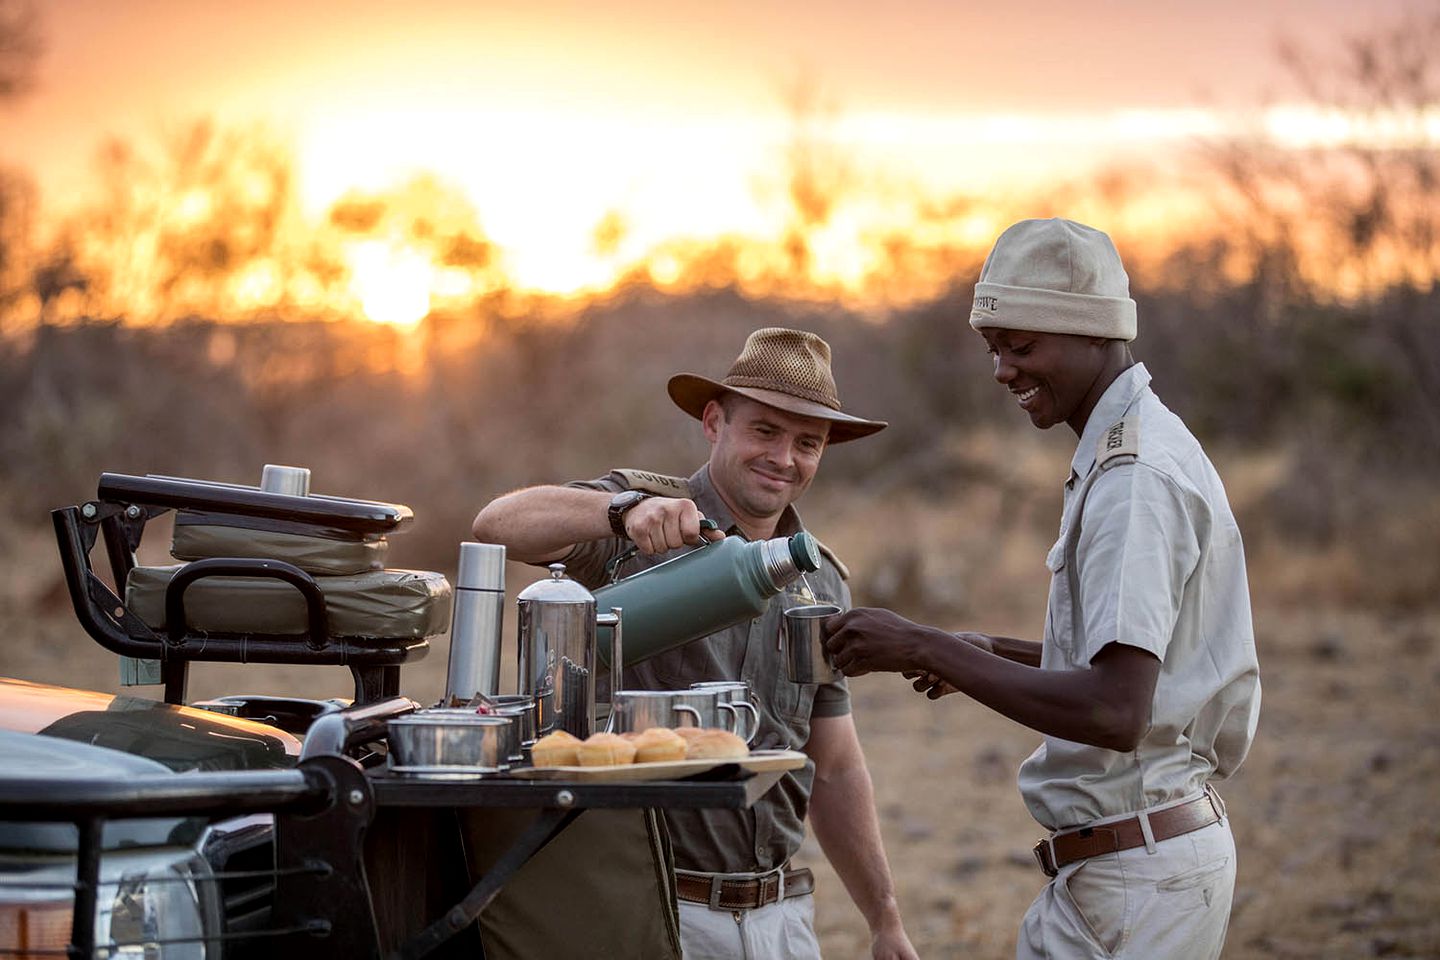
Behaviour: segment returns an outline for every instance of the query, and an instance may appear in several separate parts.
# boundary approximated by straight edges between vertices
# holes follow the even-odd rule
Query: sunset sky
[[[1295,99],[1274,52],[1281,38],[1332,51],[1339,38],[1417,6],[1398,0],[1142,0],[876,3],[847,0],[718,3],[695,0],[534,0],[518,5],[463,0],[42,0],[43,54],[34,91],[0,107],[0,162],[30,169],[50,213],[84,200],[96,149],[107,135],[152,142],[189,120],[209,116],[222,125],[262,123],[295,149],[305,213],[318,217],[349,189],[385,190],[424,170],[461,189],[520,285],[559,292],[605,285],[620,261],[675,237],[764,236],[778,229],[779,160],[794,129],[785,101],[803,78],[822,95],[823,136],[872,181],[901,182],[935,193],[1017,192],[1111,159],[1158,159]],[[596,253],[595,228],[609,215],[625,225],[614,250]]]

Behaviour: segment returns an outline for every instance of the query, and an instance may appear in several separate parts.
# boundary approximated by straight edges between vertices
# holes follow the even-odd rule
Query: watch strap
[[[627,537],[624,519],[626,513],[645,500],[651,498],[651,494],[641,491],[624,491],[613,498],[607,512],[611,529],[614,535],[623,539]],[[634,497],[628,497],[622,502],[616,502],[622,495],[634,493]]]

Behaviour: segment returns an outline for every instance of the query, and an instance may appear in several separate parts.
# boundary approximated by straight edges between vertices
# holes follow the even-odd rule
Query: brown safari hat
[[[889,425],[885,422],[855,417],[842,411],[831,369],[831,352],[828,343],[811,332],[782,328],[762,328],[751,333],[723,381],[717,382],[697,374],[683,373],[671,377],[666,388],[673,401],[688,414],[700,420],[707,403],[725,393],[735,393],[786,412],[830,422],[829,443],[839,443],[870,435]]]

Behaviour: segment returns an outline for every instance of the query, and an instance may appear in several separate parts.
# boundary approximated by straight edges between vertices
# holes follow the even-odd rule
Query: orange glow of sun
[[[350,287],[366,317],[373,321],[405,327],[414,327],[430,312],[434,270],[428,259],[418,251],[377,240],[349,244],[345,252],[351,271]]]

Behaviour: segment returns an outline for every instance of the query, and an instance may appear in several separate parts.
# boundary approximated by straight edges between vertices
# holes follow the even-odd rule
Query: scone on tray
[[[595,733],[578,745],[578,760],[580,766],[606,766],[625,765],[634,762],[637,750],[634,743],[617,733]]]
[[[674,730],[660,727],[652,727],[645,730],[633,740],[636,747],[635,763],[653,762],[671,762],[687,759],[687,740]]]
[[[729,731],[712,728],[704,728],[687,738],[687,759],[742,759],[749,756],[749,748],[745,741]]]
[[[531,747],[532,765],[536,767],[574,766],[578,764],[578,751],[581,741],[566,731],[557,730],[538,739]]]

